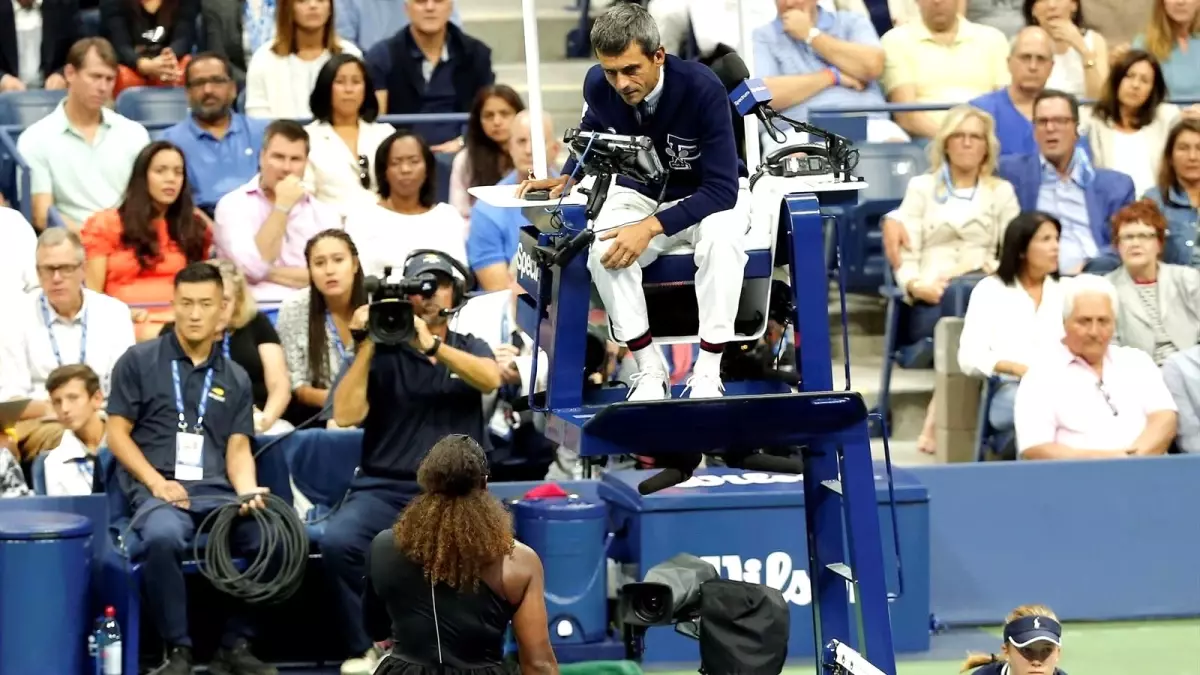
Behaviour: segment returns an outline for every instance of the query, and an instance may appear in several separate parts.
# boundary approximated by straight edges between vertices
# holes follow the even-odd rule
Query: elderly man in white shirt
[[[8,324],[0,336],[0,399],[29,398],[34,400],[24,411],[23,420],[41,419],[54,415],[46,398],[45,383],[52,370],[64,365],[86,362],[99,376],[106,395],[111,371],[117,360],[135,341],[130,309],[121,301],[84,288],[84,250],[78,235],[66,228],[49,228],[39,236],[36,251],[36,272],[42,290],[26,295],[10,307]]]
[[[1063,288],[1064,339],[1023,377],[1015,400],[1015,422],[1019,455],[1025,459],[1071,459],[1116,458],[1165,454],[1176,435],[1177,409],[1158,369],[1149,355],[1137,349],[1111,345],[1118,308],[1117,291],[1106,278],[1086,274],[1078,276]]]
[[[45,460],[45,472],[46,494],[50,496],[75,496],[92,494],[94,485],[94,473],[97,451],[105,442],[105,421],[101,412],[104,405],[104,397],[97,374],[86,364],[72,364],[55,369],[48,378],[46,387],[58,421],[65,429],[57,447],[50,451]]]

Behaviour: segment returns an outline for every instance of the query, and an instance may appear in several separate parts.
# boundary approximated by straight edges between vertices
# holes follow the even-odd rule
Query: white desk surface
[[[515,198],[518,185],[495,185],[493,186],[480,186],[469,188],[468,193],[478,199],[493,206],[504,208],[552,207],[559,206],[559,199],[541,200],[535,201]],[[577,191],[573,191],[560,201],[562,205],[579,206],[587,205],[587,197]]]
[[[756,192],[769,185],[775,190],[782,190],[783,194],[849,191],[860,191],[869,187],[865,181],[855,182],[813,182],[801,177],[791,178],[764,176],[756,185]],[[559,205],[559,199],[534,201],[515,198],[516,185],[496,185],[471,187],[467,190],[469,194],[486,203],[496,207],[505,208],[554,207]],[[587,202],[587,197],[575,189],[561,201],[561,205],[584,206]]]

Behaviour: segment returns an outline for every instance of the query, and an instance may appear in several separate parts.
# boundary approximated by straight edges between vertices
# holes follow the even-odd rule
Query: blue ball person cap
[[[1007,642],[1018,648],[1023,648],[1039,641],[1047,641],[1057,646],[1061,645],[1062,628],[1059,622],[1052,618],[1044,616],[1025,616],[1004,625],[1004,637]]]

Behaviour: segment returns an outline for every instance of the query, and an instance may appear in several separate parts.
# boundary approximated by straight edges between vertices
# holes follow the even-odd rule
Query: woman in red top
[[[172,320],[170,308],[175,274],[190,263],[208,258],[212,243],[211,222],[194,208],[182,153],[174,144],[158,140],[145,147],[137,157],[123,201],[117,208],[99,212],[87,220],[82,229],[82,238],[86,252],[86,283],[91,290],[108,294],[132,306],[139,341],[157,336],[163,322]]]

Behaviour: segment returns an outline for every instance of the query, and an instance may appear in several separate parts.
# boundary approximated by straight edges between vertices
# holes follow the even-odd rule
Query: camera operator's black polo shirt
[[[364,436],[360,465],[363,475],[415,482],[418,466],[434,443],[451,434],[465,434],[487,448],[482,392],[472,387],[439,362],[435,362],[407,347],[377,347],[371,363],[367,386],[368,412],[361,425]],[[485,342],[473,336],[448,332],[445,344],[480,357],[494,358],[493,352]]]
[[[183,351],[173,331],[156,339],[133,346],[120,357],[114,367],[107,412],[130,420],[133,424],[131,436],[150,464],[166,478],[173,479],[176,459],[176,435],[179,431],[177,409],[171,363],[177,361],[188,432],[193,432],[196,420],[200,395],[208,367],[213,367],[213,376],[202,426],[204,438],[202,481],[182,483],[187,489],[199,482],[227,484],[226,453],[230,437],[237,434],[254,437],[252,385],[246,372],[240,365],[224,358],[219,345],[214,346],[208,359],[196,366]],[[119,476],[122,487],[135,503],[141,501],[131,492],[149,492],[121,466]]]

